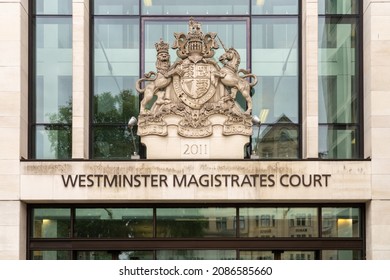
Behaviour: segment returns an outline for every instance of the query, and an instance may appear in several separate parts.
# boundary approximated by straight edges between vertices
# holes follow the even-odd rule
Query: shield
[[[216,89],[212,82],[212,74],[215,70],[215,67],[213,65],[204,63],[190,63],[188,64],[183,64],[179,66],[184,74],[182,77],[176,76],[174,77],[173,82],[174,88],[177,95],[185,104],[194,109],[200,109],[215,93]]]

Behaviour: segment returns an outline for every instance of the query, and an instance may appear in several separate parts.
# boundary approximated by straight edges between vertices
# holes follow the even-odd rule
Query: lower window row
[[[257,238],[313,238],[317,237],[326,238],[361,238],[363,230],[362,219],[362,207],[348,206],[330,207],[326,206],[310,207],[200,207],[154,207],[136,208],[107,206],[107,207],[34,207],[30,208],[30,238],[112,238],[117,239],[142,238],[218,238],[222,237]]]
[[[320,259],[325,260],[358,260],[362,259],[362,252],[359,250],[331,250],[309,251],[284,251],[278,250],[274,251],[230,250],[185,250],[167,250],[145,251],[60,251],[32,251],[32,260],[68,260],[72,259],[83,260],[166,260],[234,260],[238,259],[243,260],[316,260]]]

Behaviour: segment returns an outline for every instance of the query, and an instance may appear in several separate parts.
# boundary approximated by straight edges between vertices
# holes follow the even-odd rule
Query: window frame
[[[335,122],[331,123],[327,122],[318,122],[318,127],[331,128],[333,127],[338,128],[344,128],[345,131],[350,127],[356,127],[357,129],[356,137],[358,142],[357,147],[357,153],[356,157],[348,158],[341,158],[337,157],[333,158],[327,158],[321,155],[322,154],[320,150],[318,150],[318,158],[322,160],[360,160],[364,158],[364,114],[365,116],[364,107],[364,86],[363,71],[364,67],[363,46],[363,28],[364,24],[363,9],[363,5],[360,0],[355,0],[359,6],[356,13],[346,14],[341,14],[337,13],[333,14],[324,12],[318,14],[318,19],[326,21],[338,22],[344,19],[352,22],[354,20],[357,27],[356,30],[358,34],[358,40],[355,41],[358,46],[358,51],[356,55],[356,60],[357,67],[356,77],[357,81],[356,84],[358,88],[357,93],[358,102],[357,109],[359,115],[355,123],[339,123]],[[319,38],[318,43],[318,48],[321,48]],[[322,76],[318,75],[319,82]],[[320,94],[319,87],[318,88],[318,95]]]
[[[252,14],[252,7],[253,4],[251,0],[247,0],[249,8],[249,13],[245,15],[240,14],[223,16],[215,15],[197,15],[195,19],[201,22],[206,21],[216,21],[241,20],[245,21],[248,35],[246,42],[247,50],[246,48],[247,64],[245,68],[252,69],[252,20],[258,18],[271,18],[288,17],[297,19],[297,33],[298,37],[297,44],[297,53],[298,67],[297,72],[298,78],[297,99],[297,110],[298,118],[297,123],[293,123],[298,134],[297,141],[297,157],[291,158],[278,157],[268,158],[260,158],[260,160],[276,160],[280,159],[285,160],[297,160],[302,159],[303,154],[302,115],[302,5],[301,1],[297,1],[297,14],[292,14],[288,15],[284,14]],[[142,5],[139,5],[139,11],[138,15],[110,15],[94,14],[94,1],[90,0],[90,75],[90,105],[89,116],[90,120],[89,125],[89,159],[131,161],[131,158],[118,158],[114,157],[102,158],[97,158],[94,154],[94,150],[93,127],[97,124],[93,124],[93,106],[94,84],[94,59],[93,48],[94,18],[101,18],[105,17],[118,18],[124,17],[129,18],[138,18],[139,22],[139,77],[142,77],[145,67],[145,26],[147,22],[156,21],[188,21],[188,15],[152,15],[142,14]],[[137,141],[138,153],[142,159],[146,159],[146,150],[137,136]],[[254,134],[249,140],[248,150],[243,158],[249,159],[253,144],[253,140]],[[241,66],[243,69],[245,66]]]
[[[29,11],[28,20],[30,28],[29,27],[28,44],[28,87],[30,91],[28,95],[28,112],[27,155],[29,159],[37,160],[64,161],[72,159],[72,121],[68,123],[63,123],[37,122],[36,117],[37,108],[36,105],[36,59],[36,35],[37,31],[36,29],[37,25],[36,23],[38,18],[43,19],[47,18],[58,19],[71,19],[71,32],[73,25],[73,16],[72,11],[68,14],[64,14],[36,13],[36,0],[29,0]],[[66,158],[56,158],[52,159],[42,158],[37,158],[36,152],[37,148],[36,133],[36,128],[40,126],[42,127],[57,128],[59,131],[70,130],[70,155]],[[73,82],[73,72],[71,76],[72,84]],[[71,49],[73,49],[73,42],[71,42]],[[71,96],[73,92],[73,84],[72,89]],[[72,66],[73,64],[73,58],[72,60]]]
[[[181,203],[164,204],[139,203],[135,204],[27,204],[28,213],[27,226],[27,260],[32,257],[31,252],[39,250],[71,250],[74,260],[77,251],[94,250],[142,250],[146,251],[164,249],[235,249],[238,255],[240,250],[258,251],[279,250],[316,250],[321,260],[321,250],[357,250],[361,252],[362,259],[365,259],[366,250],[365,245],[365,205],[361,203],[328,203],[306,204],[288,203],[284,204],[266,203],[257,204],[251,203],[237,203],[209,204],[193,203],[189,204]],[[322,217],[322,208],[348,208],[358,208],[360,212],[359,237],[322,237],[322,220],[318,218],[318,225],[319,237],[244,237],[240,236],[237,224],[240,220],[239,209],[248,207],[263,208],[275,207],[308,208],[317,208],[318,217]],[[73,236],[75,219],[75,210],[79,208],[153,208],[153,237],[141,238],[77,238]],[[194,208],[227,208],[236,207],[235,222],[236,236],[231,237],[181,238],[167,238],[157,237],[156,208]],[[71,238],[33,238],[32,234],[33,208],[66,208],[71,208]]]

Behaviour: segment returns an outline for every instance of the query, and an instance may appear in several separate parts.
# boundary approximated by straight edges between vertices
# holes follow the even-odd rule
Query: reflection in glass
[[[134,19],[122,18],[117,19],[111,18],[100,18],[95,18],[94,39],[94,85],[93,108],[93,124],[92,128],[93,140],[93,158],[130,158],[134,151],[131,142],[130,133],[127,128],[128,120],[133,116],[138,116],[138,108],[139,98],[135,88],[135,82],[138,78],[139,74],[139,25],[138,20]],[[138,136],[136,141],[139,141]]]
[[[140,209],[118,208],[76,208],[75,233],[75,237],[104,238],[132,238],[153,237],[153,209]]]
[[[35,157],[41,159],[62,159],[71,158],[71,148],[72,132],[71,125],[37,125],[33,131],[33,135],[35,140]]]
[[[255,107],[253,114],[259,115],[262,109],[267,109],[268,113],[267,118],[263,120],[263,123],[271,124],[277,121],[284,115],[289,118],[292,122],[297,123],[299,119],[298,108],[298,64],[299,60],[298,55],[298,20],[295,18],[277,18],[267,19],[254,19],[252,24],[252,72],[261,78],[261,83],[256,84],[255,93],[253,97]]]
[[[298,125],[299,121],[299,88],[298,17],[281,17],[279,18],[269,18],[253,19],[252,24],[252,72],[259,77],[261,77],[261,82],[255,86],[255,92],[253,96],[253,114],[258,116],[264,126],[261,127],[261,132],[255,128],[252,137],[252,147],[260,157],[277,158],[283,158],[288,157],[295,158],[299,157],[299,133],[300,129]],[[281,123],[286,124],[282,126],[276,125]]]
[[[358,104],[359,106],[357,91],[356,93],[357,85],[355,79],[355,74],[349,75],[342,75],[338,76],[331,73],[327,76],[319,76],[319,85],[321,97],[319,101],[319,121],[322,123],[357,123],[359,116]],[[333,66],[340,67],[345,67],[342,65],[338,66],[334,64]],[[337,70],[333,68],[330,72],[333,70]]]
[[[317,208],[240,208],[240,216],[247,220],[248,227],[240,230],[240,237],[258,237],[262,238],[285,237],[296,237],[300,238],[309,237],[318,237],[318,219]]]
[[[299,131],[298,125],[292,123],[287,117],[282,117],[276,125],[262,125],[259,127],[254,127],[254,132],[252,136],[252,148],[255,153],[261,158],[298,158],[299,148]]]
[[[318,12],[320,15],[327,14],[357,14],[359,11],[359,0],[318,0]]]
[[[93,122],[96,123],[118,123],[127,124],[130,114],[134,113],[137,109],[138,96],[136,94],[133,89],[129,90],[122,90],[117,94],[111,94],[114,92],[118,92],[118,87],[122,88],[135,83],[134,77],[116,77],[115,81],[112,77],[96,77],[95,82],[94,109],[95,112]]]
[[[186,34],[189,32],[188,27],[188,19],[172,21],[155,21],[149,20],[145,22],[145,61],[144,72],[155,71],[156,52],[154,43],[159,42],[160,38],[169,43],[170,47],[173,45],[175,38],[172,34],[182,32]],[[239,52],[241,60],[240,67],[245,69],[248,67],[247,62],[247,32],[246,21],[240,20],[235,20],[223,21],[225,20],[211,21],[206,19],[202,21],[202,31],[205,35],[208,32],[216,32],[223,43],[228,48],[233,46]],[[218,40],[219,49],[215,51],[214,59],[217,60],[219,56],[225,52],[219,41]],[[170,49],[171,63],[173,63],[177,56],[175,50]]]
[[[322,208],[322,237],[360,237],[360,224],[361,226],[360,217],[360,208]]]
[[[31,252],[32,257],[30,258],[33,260],[71,260],[71,251],[55,250],[57,251],[49,251],[35,250]]]
[[[157,208],[156,211],[157,237],[229,237],[236,236],[235,217],[236,213],[235,208]]]
[[[153,260],[153,251],[120,251],[112,250],[110,251],[78,251],[77,254],[77,260]]]
[[[252,2],[252,14],[260,14],[262,15],[267,14],[276,14],[280,15],[291,14],[298,14],[299,6],[299,1],[297,0],[277,0],[279,1],[271,0],[251,0]]]
[[[181,15],[186,15],[190,16],[197,15],[245,15],[249,14],[249,2],[247,1],[226,0],[222,1],[196,0],[198,1],[188,0],[183,0],[179,1],[175,0],[141,0],[142,6],[142,15],[164,15],[168,16]]]
[[[236,250],[158,250],[156,252],[157,260],[236,260]]]
[[[130,158],[134,151],[134,142],[136,147],[139,145],[139,138],[134,135],[134,140],[133,139],[131,133],[126,125],[120,126],[103,126],[95,125],[94,128],[92,138],[93,136],[93,151],[95,159],[117,159]],[[137,128],[135,126],[134,130],[135,132]]]
[[[322,259],[325,260],[362,260],[362,252],[359,250],[322,250]]]
[[[351,19],[320,19],[319,26],[319,78],[319,90],[320,94],[319,105],[319,121],[322,123],[356,123],[358,120],[358,96],[357,91],[358,87],[357,70],[357,29],[357,24]]]
[[[277,250],[273,251],[240,251],[240,259],[243,260],[315,260],[315,252],[313,251],[292,251]]]
[[[71,157],[71,133],[72,111],[72,19],[70,18],[39,17],[35,19],[36,26],[34,36],[35,40],[34,57],[34,87],[32,108],[34,112],[33,117],[33,122],[37,125],[34,131],[31,131],[34,145],[33,150],[33,157],[41,159],[67,159]]]
[[[67,238],[71,236],[71,232],[70,220],[71,222],[70,213],[70,209],[66,208],[35,208],[32,212],[33,217],[32,230],[32,238]],[[52,251],[53,254],[56,254],[56,251]]]
[[[315,260],[315,252],[313,251],[285,251],[281,253],[281,260]]]
[[[360,105],[359,94],[359,81],[357,77],[359,70],[358,56],[359,50],[358,41],[359,41],[357,29],[358,25],[355,18],[319,18],[319,25],[319,128],[320,132],[319,139],[319,157],[332,159],[333,158],[342,158],[346,159],[359,157],[359,147],[360,143],[359,134],[360,127],[359,126],[360,120],[359,109]]]
[[[327,159],[342,158],[349,158],[347,159],[359,158],[359,148],[357,144],[359,140],[358,129],[356,126],[342,125],[337,126],[327,125],[319,125],[319,157]]]
[[[31,1],[31,3],[35,4],[35,14],[46,15],[71,15],[72,13],[72,0],[34,0],[36,1]]]
[[[240,260],[274,260],[274,253],[271,251],[242,251],[241,249],[240,254]]]
[[[139,0],[93,0],[94,14],[97,15],[138,15],[139,13]]]

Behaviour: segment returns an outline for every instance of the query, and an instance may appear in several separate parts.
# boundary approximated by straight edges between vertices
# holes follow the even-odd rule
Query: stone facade
[[[214,160],[205,162],[201,157],[194,161],[157,161],[143,160],[135,162],[88,162],[89,92],[89,0],[73,0],[73,109],[73,161],[61,162],[47,162],[27,161],[28,109],[28,0],[0,0],[0,214],[0,259],[25,259],[27,234],[26,223],[26,204],[40,202],[52,203],[65,202],[143,202],[147,201],[184,202],[204,201],[277,202],[358,202],[366,204],[366,259],[390,259],[390,187],[390,149],[387,145],[390,139],[390,84],[387,74],[390,70],[390,1],[363,0],[364,26],[363,54],[364,102],[364,161],[317,161],[318,152],[318,118],[317,1],[313,0],[303,0],[302,44],[303,116],[303,159],[295,161],[278,161],[264,162],[244,160],[230,161]],[[96,177],[89,177],[96,184],[88,187],[88,177],[78,177],[77,186],[64,186],[67,176],[76,181],[76,175],[83,176],[103,174],[109,176],[129,174],[129,170],[135,170],[138,175],[158,175],[148,178],[150,186],[131,187],[97,186]],[[199,183],[200,177],[205,174],[212,176],[223,174],[235,174],[242,186],[238,187],[236,182],[229,181],[227,186],[210,188]],[[195,176],[189,187],[178,187],[173,191],[173,186],[153,187],[153,180],[174,180],[174,175]],[[329,177],[317,177],[317,186],[306,187],[297,183],[301,176],[330,175]],[[265,182],[252,186],[250,182],[242,183],[246,174],[265,175]],[[298,186],[284,186],[294,175],[292,185]],[[318,182],[329,178],[327,187],[324,181]]]

